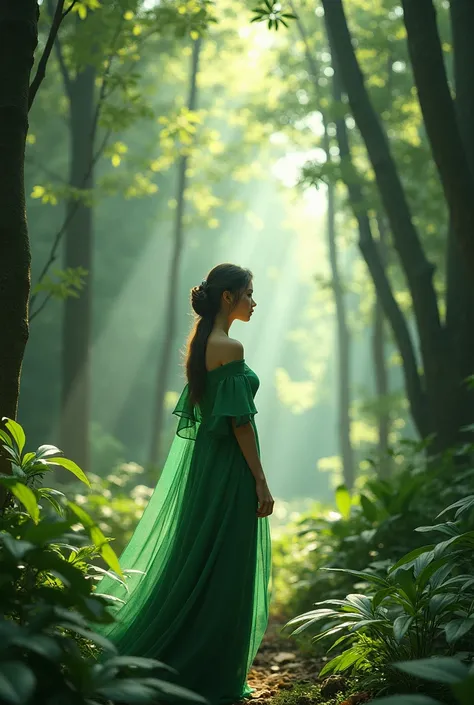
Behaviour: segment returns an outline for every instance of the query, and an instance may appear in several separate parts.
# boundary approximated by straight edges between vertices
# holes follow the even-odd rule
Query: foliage
[[[449,685],[458,705],[471,705],[474,685],[474,665],[469,668],[461,663],[457,658],[433,658],[395,664],[396,668],[415,677],[441,684]],[[444,705],[441,701],[420,694],[383,697],[373,700],[373,705]]]
[[[336,494],[339,501],[338,513],[316,503],[313,509],[296,516],[274,540],[275,585],[279,603],[283,604],[286,615],[299,614],[315,601],[332,597],[338,598],[352,590],[354,582],[348,575],[324,571],[320,569],[342,566],[357,571],[370,567],[375,572],[383,571],[407,553],[423,545],[423,534],[415,531],[417,527],[427,524],[447,505],[469,495],[474,487],[474,474],[472,470],[459,468],[453,471],[459,457],[453,451],[428,461],[423,454],[423,444],[403,441],[389,452],[395,471],[390,480],[382,480],[373,473],[363,483],[361,478],[360,489],[351,499],[341,486]]]
[[[343,645],[344,649],[323,668],[322,674],[350,669],[360,673],[366,673],[371,681],[391,683],[394,677],[392,663],[402,660],[422,658],[463,647],[468,634],[474,626],[474,578],[472,574],[472,548],[474,544],[474,532],[469,510],[473,508],[474,498],[470,496],[450,505],[438,515],[457,509],[455,520],[417,528],[417,533],[441,535],[441,539],[431,544],[418,547],[387,568],[387,564],[373,563],[366,569],[361,571],[345,568],[325,568],[330,572],[343,574],[357,580],[361,593],[348,595],[343,599],[330,598],[316,603],[316,609],[298,616],[288,622],[288,626],[303,622],[293,633],[297,634],[314,625],[318,625],[318,632],[313,641],[337,637],[331,649]]]
[[[291,13],[282,11],[281,3],[270,2],[269,0],[264,0],[264,5],[260,7],[255,7],[253,10],[255,17],[250,22],[259,22],[266,21],[267,23],[268,29],[273,29],[278,30],[280,24],[282,24],[286,27],[288,27],[288,23],[284,20],[291,19],[296,19],[295,15]]]
[[[76,488],[71,487],[69,492],[74,493],[74,501],[81,506],[87,502],[88,511],[106,537],[113,537],[115,550],[119,555],[125,547],[135,528],[153,491],[140,477],[144,472],[144,468],[137,463],[119,463],[113,470],[104,477],[94,474],[89,474],[91,485],[89,492],[85,495],[82,490],[76,492]]]
[[[4,419],[6,430],[0,432],[4,448],[11,458],[13,476],[1,476],[0,480],[12,494],[0,517],[0,702],[15,705],[65,703],[91,705],[112,701],[142,703],[151,703],[166,697],[178,697],[187,701],[206,703],[202,697],[174,684],[170,675],[177,672],[157,660],[119,656],[114,645],[94,630],[94,625],[110,623],[114,619],[107,610],[111,597],[94,593],[94,582],[106,574],[125,584],[116,557],[99,528],[86,511],[55,490],[38,486],[38,480],[55,465],[61,465],[89,484],[81,470],[52,446],[42,446],[35,452],[24,453],[25,434],[21,426],[12,420]],[[116,571],[108,571],[91,563],[100,554]],[[53,517],[46,516],[41,503],[47,500],[56,510]],[[78,521],[95,544],[89,545],[83,532],[73,530]]]

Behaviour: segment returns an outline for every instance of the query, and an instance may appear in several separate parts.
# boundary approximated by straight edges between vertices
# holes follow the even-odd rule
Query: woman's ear
[[[228,291],[224,291],[223,293],[223,297],[224,301],[228,304],[231,304],[232,302],[232,296],[230,292]]]

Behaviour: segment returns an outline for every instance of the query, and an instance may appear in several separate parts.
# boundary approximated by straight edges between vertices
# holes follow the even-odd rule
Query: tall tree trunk
[[[369,98],[355,54],[343,9],[341,0],[322,0],[331,43],[340,67],[342,81],[348,96],[354,118],[365,142],[388,219],[396,248],[399,254],[412,297],[423,363],[424,382],[431,419],[429,433],[436,433],[432,447],[433,452],[441,451],[451,446],[459,440],[459,395],[454,392],[462,387],[462,377],[456,366],[446,328],[441,325],[436,296],[432,280],[433,268],[426,258],[417,231],[414,226],[397,170],[389,149],[387,139]]]
[[[329,183],[327,195],[327,227],[329,256],[332,278],[332,286],[336,309],[337,331],[338,377],[338,425],[339,445],[342,457],[344,481],[349,490],[353,488],[355,479],[355,470],[354,457],[351,439],[351,429],[350,406],[351,395],[350,382],[350,335],[347,320],[347,316],[343,286],[340,275],[337,254],[335,219],[336,212],[335,201],[335,187],[334,183]],[[330,158],[329,148],[326,155]]]
[[[28,337],[28,301],[30,285],[30,252],[25,208],[24,171],[25,142],[28,129],[28,102],[30,77],[38,35],[38,6],[36,0],[3,0],[0,4],[0,251],[0,400],[0,417],[16,418],[19,392],[19,381],[24,352]],[[0,456],[0,473],[11,473],[10,464]]]
[[[385,333],[385,317],[382,302],[376,290],[374,310],[374,317],[372,343],[376,396],[382,402],[378,415],[378,448],[379,456],[378,461],[379,475],[386,479],[390,474],[390,459],[388,453],[388,440],[390,428],[390,415],[387,408],[387,397],[389,393],[389,385],[385,349],[386,338]],[[386,267],[386,226],[383,216],[379,215],[377,219],[380,238],[379,243],[380,258],[384,267]]]
[[[342,458],[344,482],[349,489],[353,488],[355,477],[354,455],[351,438],[351,424],[350,411],[351,397],[350,374],[350,335],[347,318],[345,299],[338,266],[335,224],[335,186],[331,181],[328,185],[327,208],[327,223],[328,247],[337,320],[338,378],[338,427],[339,447]],[[310,51],[305,28],[295,9],[294,3],[290,2],[292,11],[295,15],[299,32],[305,47],[306,58],[316,97],[318,93],[319,66]],[[331,162],[330,143],[329,135],[327,130],[328,120],[325,111],[321,110],[322,120],[324,129],[323,138],[323,148],[325,152],[327,162]]]
[[[91,374],[90,350],[91,346],[93,219],[92,207],[83,202],[77,203],[73,198],[68,204],[69,222],[66,233],[64,259],[64,268],[83,267],[87,272],[85,285],[78,297],[67,297],[64,306],[63,331],[60,435],[61,449],[86,471],[90,468],[89,430]],[[95,86],[96,70],[91,66],[87,66],[76,74],[75,78],[69,80],[71,152],[70,169],[70,186],[80,190],[93,188],[93,154],[94,144]]]
[[[177,202],[173,250],[171,266],[169,271],[167,304],[165,308],[165,329],[164,341],[158,367],[155,392],[153,400],[154,404],[152,419],[151,440],[149,458],[150,465],[156,467],[160,460],[160,445],[164,411],[164,402],[176,327],[178,294],[178,281],[181,257],[183,248],[184,236],[183,220],[185,204],[184,196],[187,180],[186,173],[188,162],[187,155],[180,158],[178,169]],[[199,59],[202,39],[194,40],[191,61],[190,82],[187,106],[190,111],[196,110],[197,94],[197,78],[199,66]]]
[[[459,377],[463,380],[473,372],[474,346],[474,277],[470,266],[463,254],[454,228],[450,227],[448,238],[447,267],[446,328],[451,347],[455,369],[459,371]],[[450,0],[451,20],[454,50],[455,106],[458,126],[471,178],[474,178],[474,93],[472,86],[474,71],[474,3],[470,0]],[[466,394],[465,386],[461,384],[452,389],[458,399],[459,425],[470,425],[474,418],[474,403],[473,394]]]
[[[458,125],[453,101],[451,97],[436,20],[436,14],[432,0],[402,0],[409,52],[425,126],[451,215],[452,229],[464,258],[469,263],[470,275],[474,278],[474,183],[465,153],[465,149]],[[469,32],[472,41],[473,25],[466,24],[457,35],[458,49],[463,37]],[[458,3],[453,15],[462,14],[462,5]],[[460,55],[456,60],[458,77],[462,70],[459,66]],[[467,9],[463,14],[468,18]],[[470,79],[472,85],[473,75]]]
[[[358,224],[359,236],[359,247],[366,263],[376,290],[377,297],[391,326],[398,349],[402,358],[406,392],[415,424],[422,438],[432,432],[434,423],[418,369],[418,364],[413,343],[406,319],[395,298],[384,265],[380,251],[373,235],[371,222],[368,213],[361,180],[353,164],[346,123],[341,116],[336,121],[336,131],[341,163],[341,174],[348,191],[350,204]],[[333,97],[335,106],[339,113],[342,104],[342,89],[339,73],[339,63],[334,52],[332,57],[333,71]]]

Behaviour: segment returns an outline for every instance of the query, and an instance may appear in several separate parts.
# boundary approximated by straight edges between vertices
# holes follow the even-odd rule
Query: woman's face
[[[234,320],[249,321],[252,315],[254,309],[257,304],[253,298],[253,283],[252,279],[242,294],[236,308],[232,312],[232,316]]]

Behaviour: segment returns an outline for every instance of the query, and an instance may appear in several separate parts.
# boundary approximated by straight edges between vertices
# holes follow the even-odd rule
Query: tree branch
[[[61,226],[54,239],[49,256],[36,282],[36,286],[42,282],[51,266],[58,257],[58,249],[62,239],[79,206],[79,201],[76,201],[68,210],[67,214]],[[95,153],[93,159],[90,164],[89,168],[84,176],[82,184],[84,186],[87,182],[93,168],[103,153],[106,147],[111,134],[110,128],[106,133],[100,146]],[[39,308],[30,315],[29,320],[32,321],[44,307],[46,302],[43,302]],[[31,310],[38,296],[39,292],[35,292],[30,298],[29,308]],[[47,299],[51,298],[48,295]]]
[[[115,55],[115,49],[123,24],[123,14],[121,16],[112,41],[111,50],[108,57],[94,115],[90,139],[95,142],[97,135],[97,131],[101,108],[108,96],[107,89],[113,59]],[[57,258],[60,243],[79,206],[79,202],[77,200],[68,210],[67,214],[61,226],[54,239],[49,256],[38,278],[37,285],[42,282],[50,268]],[[86,184],[95,165],[104,152],[112,132],[110,128],[106,132],[99,147],[96,151],[82,182],[82,188]],[[71,96],[71,81],[64,60],[59,42],[57,42],[56,47],[57,55],[67,92]],[[44,307],[50,297],[47,297],[40,307],[29,316],[32,321]],[[38,292],[30,297],[30,309],[32,308],[38,296]]]
[[[459,129],[453,100],[450,93],[436,20],[436,14],[432,0],[402,0],[404,12],[404,20],[407,31],[409,51],[421,108],[427,133],[451,215],[451,221],[463,255],[469,261],[471,273],[474,273],[474,184]]]
[[[29,88],[28,106],[28,110],[30,110],[40,86],[46,75],[46,67],[62,21],[64,17],[63,11],[65,0],[58,0],[49,34],[43,53],[39,62],[35,77]]]

